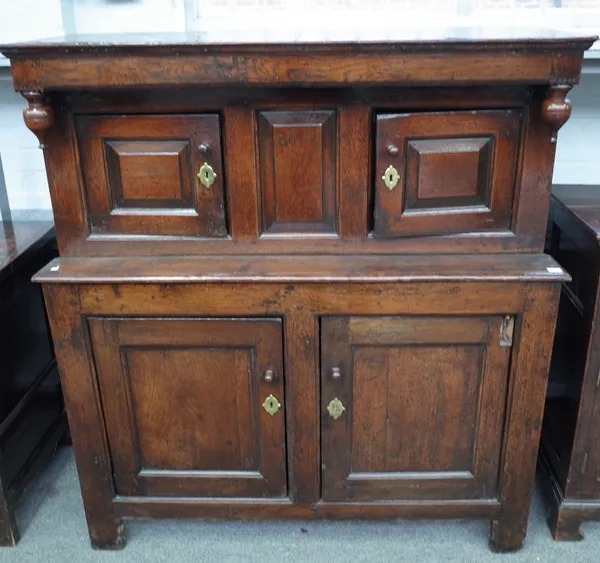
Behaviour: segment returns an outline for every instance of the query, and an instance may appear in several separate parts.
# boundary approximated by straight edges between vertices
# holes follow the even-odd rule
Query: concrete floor
[[[537,490],[533,502],[527,540],[524,548],[516,554],[492,554],[487,547],[488,522],[283,522],[279,523],[241,522],[204,523],[200,522],[127,522],[128,543],[124,551],[112,552],[95,551],[90,548],[75,466],[71,448],[61,448],[45,472],[29,489],[17,514],[22,536],[17,548],[0,548],[0,563],[41,562],[45,563],[150,562],[189,563],[246,562],[252,563],[339,562],[500,562],[514,563],[521,562],[568,563],[591,562],[600,563],[600,523],[587,523],[582,527],[587,538],[577,543],[557,543],[552,540],[545,522],[545,508]]]

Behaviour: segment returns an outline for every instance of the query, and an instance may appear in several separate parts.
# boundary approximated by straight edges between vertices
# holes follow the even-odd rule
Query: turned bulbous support
[[[38,139],[42,149],[46,147],[45,140],[48,132],[54,121],[54,115],[53,110],[41,92],[23,92],[22,94],[29,104],[23,111],[24,120],[27,127],[35,134]]]
[[[570,85],[558,85],[549,87],[546,99],[542,102],[542,116],[544,120],[552,125],[552,131],[550,139],[550,143],[556,143],[557,139],[558,130],[564,125],[571,115],[572,107],[571,103],[566,97],[572,86]]]

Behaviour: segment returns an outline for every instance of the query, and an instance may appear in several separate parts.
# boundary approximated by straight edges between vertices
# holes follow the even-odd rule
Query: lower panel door
[[[431,500],[492,498],[496,496],[511,346],[506,332],[507,320],[503,317],[474,317],[330,317],[322,319],[322,498],[327,501]]]
[[[89,328],[105,419],[117,493],[123,495],[219,497],[284,497],[287,493],[283,392],[282,329],[280,319],[155,319],[89,318]]]

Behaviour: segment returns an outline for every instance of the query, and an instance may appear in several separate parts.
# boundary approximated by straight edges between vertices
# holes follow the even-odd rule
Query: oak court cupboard
[[[569,276],[543,249],[557,132],[571,114],[567,93],[579,80],[583,54],[595,38],[547,32],[524,36],[463,30],[402,36],[323,39],[311,33],[262,37],[257,29],[237,36],[201,35],[74,37],[0,48],[11,59],[14,84],[28,102],[24,119],[44,148],[61,257],[34,278],[43,285],[60,370],[91,541],[98,548],[123,548],[125,519],[170,518],[300,519],[321,518],[464,518],[491,520],[490,545],[499,551],[519,550],[525,538],[560,285]]]

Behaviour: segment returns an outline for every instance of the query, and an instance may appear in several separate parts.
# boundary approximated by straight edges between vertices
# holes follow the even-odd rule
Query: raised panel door
[[[277,319],[112,319],[89,318],[89,327],[107,427],[117,493],[123,495],[220,497],[281,497],[287,494],[281,321]]]
[[[511,227],[521,121],[521,112],[516,110],[481,110],[473,111],[378,114],[376,124],[376,154],[374,235],[380,238],[402,236],[429,235],[492,231],[511,232]]]
[[[138,115],[78,116],[77,126],[90,234],[99,237],[106,235],[201,237],[223,237],[227,235],[219,117],[215,114],[200,115]]]
[[[500,343],[503,317],[329,317],[322,320],[322,475],[323,499],[329,501],[373,501],[382,500],[494,498],[496,491],[510,353],[510,347]]]

